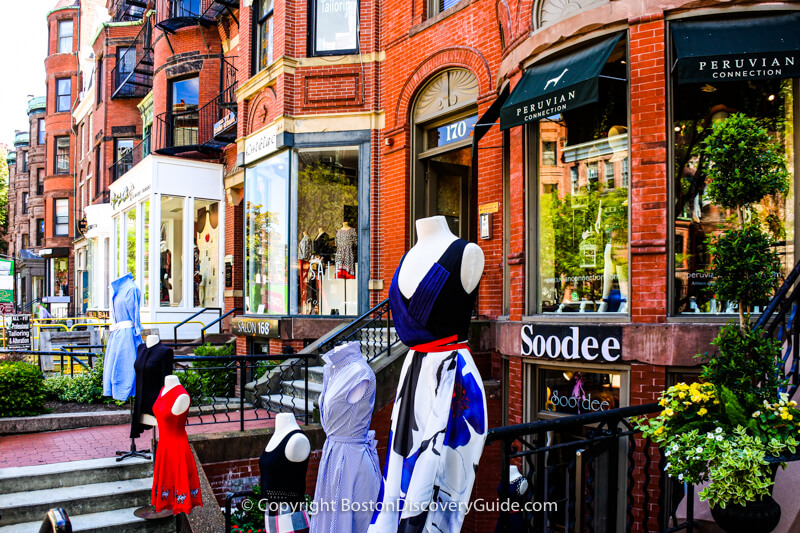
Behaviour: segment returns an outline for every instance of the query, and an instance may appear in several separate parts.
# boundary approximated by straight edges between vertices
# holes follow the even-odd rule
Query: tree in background
[[[5,145],[0,145],[0,254],[8,254],[8,248],[7,236],[8,230],[8,177],[9,173],[6,159],[7,157],[7,151]]]

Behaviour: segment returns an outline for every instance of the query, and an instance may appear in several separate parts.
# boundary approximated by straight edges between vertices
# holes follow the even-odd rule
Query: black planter
[[[781,508],[771,496],[765,496],[762,500],[754,502],[748,502],[745,506],[730,504],[724,509],[718,506],[711,509],[711,513],[717,524],[721,528],[727,533],[769,533],[778,525],[781,515]]]

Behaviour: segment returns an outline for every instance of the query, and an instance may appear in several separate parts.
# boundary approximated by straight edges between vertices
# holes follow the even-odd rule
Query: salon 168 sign
[[[521,331],[521,355],[542,358],[568,360],[580,360],[590,362],[616,362],[621,359],[622,331],[621,327],[609,326],[572,326],[529,324],[524,324]]]

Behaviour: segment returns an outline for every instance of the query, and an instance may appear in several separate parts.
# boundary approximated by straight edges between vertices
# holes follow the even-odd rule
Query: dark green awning
[[[596,102],[598,98],[598,77],[623,34],[617,34],[598,43],[574,53],[556,60],[535,65],[527,70],[501,110],[501,130],[534,121]]]
[[[677,58],[677,75],[679,83],[695,83],[800,77],[800,13],[794,12],[777,15],[720,20],[674,22],[670,25]]]

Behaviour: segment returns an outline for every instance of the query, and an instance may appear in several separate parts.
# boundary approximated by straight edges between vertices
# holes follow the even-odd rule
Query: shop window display
[[[707,238],[735,225],[735,215],[713,204],[706,196],[706,162],[701,152],[702,143],[710,133],[714,122],[724,119],[734,113],[741,113],[758,120],[787,155],[789,172],[794,176],[794,100],[797,88],[796,81],[789,79],[752,81],[728,81],[679,84],[675,79],[674,92],[674,170],[673,197],[675,212],[673,250],[674,255],[673,312],[679,314],[727,315],[739,313],[735,303],[718,301],[708,288],[712,280],[709,270],[713,258],[708,251]],[[787,194],[766,198],[745,212],[748,220],[757,220],[776,242],[775,250],[781,261],[784,276],[795,264],[794,243],[795,212],[792,189]]]
[[[150,214],[149,210],[150,206],[150,201],[148,200],[142,204],[143,232],[143,268],[144,288],[142,302],[142,307],[149,307],[150,297],[150,247]]]
[[[296,192],[296,206],[290,204],[290,152],[282,152],[248,170],[246,185],[246,306],[247,312],[261,314],[352,315],[358,312],[358,172],[359,152],[357,148],[333,148],[329,149],[302,149],[297,151]],[[289,233],[290,213],[296,233]],[[295,234],[297,239],[290,247]]]
[[[608,410],[620,407],[620,396],[621,378],[619,372],[589,372],[575,369],[549,368],[542,368],[539,373],[539,410],[553,413],[575,415]]]
[[[69,262],[67,257],[59,257],[52,260],[54,287],[53,295],[57,296],[69,296]]]
[[[218,241],[219,227],[219,202],[206,200],[195,199],[194,204],[195,217],[194,222],[193,269],[193,298],[195,307],[219,307],[219,300],[217,291],[219,275],[219,245]]]
[[[599,101],[542,119],[532,127],[536,130],[542,151],[537,170],[538,186],[538,311],[542,313],[627,313],[629,294],[628,270],[629,256],[628,228],[629,206],[626,171],[629,154],[627,126],[627,73],[624,40],[609,57],[599,78]]]
[[[126,272],[129,272],[136,277],[136,223],[137,219],[135,207],[125,213],[124,219],[125,221],[125,258]]]
[[[159,230],[160,241],[159,248],[160,259],[159,263],[160,307],[175,307],[180,306],[183,300],[183,241],[184,197],[161,195],[161,226]]]

